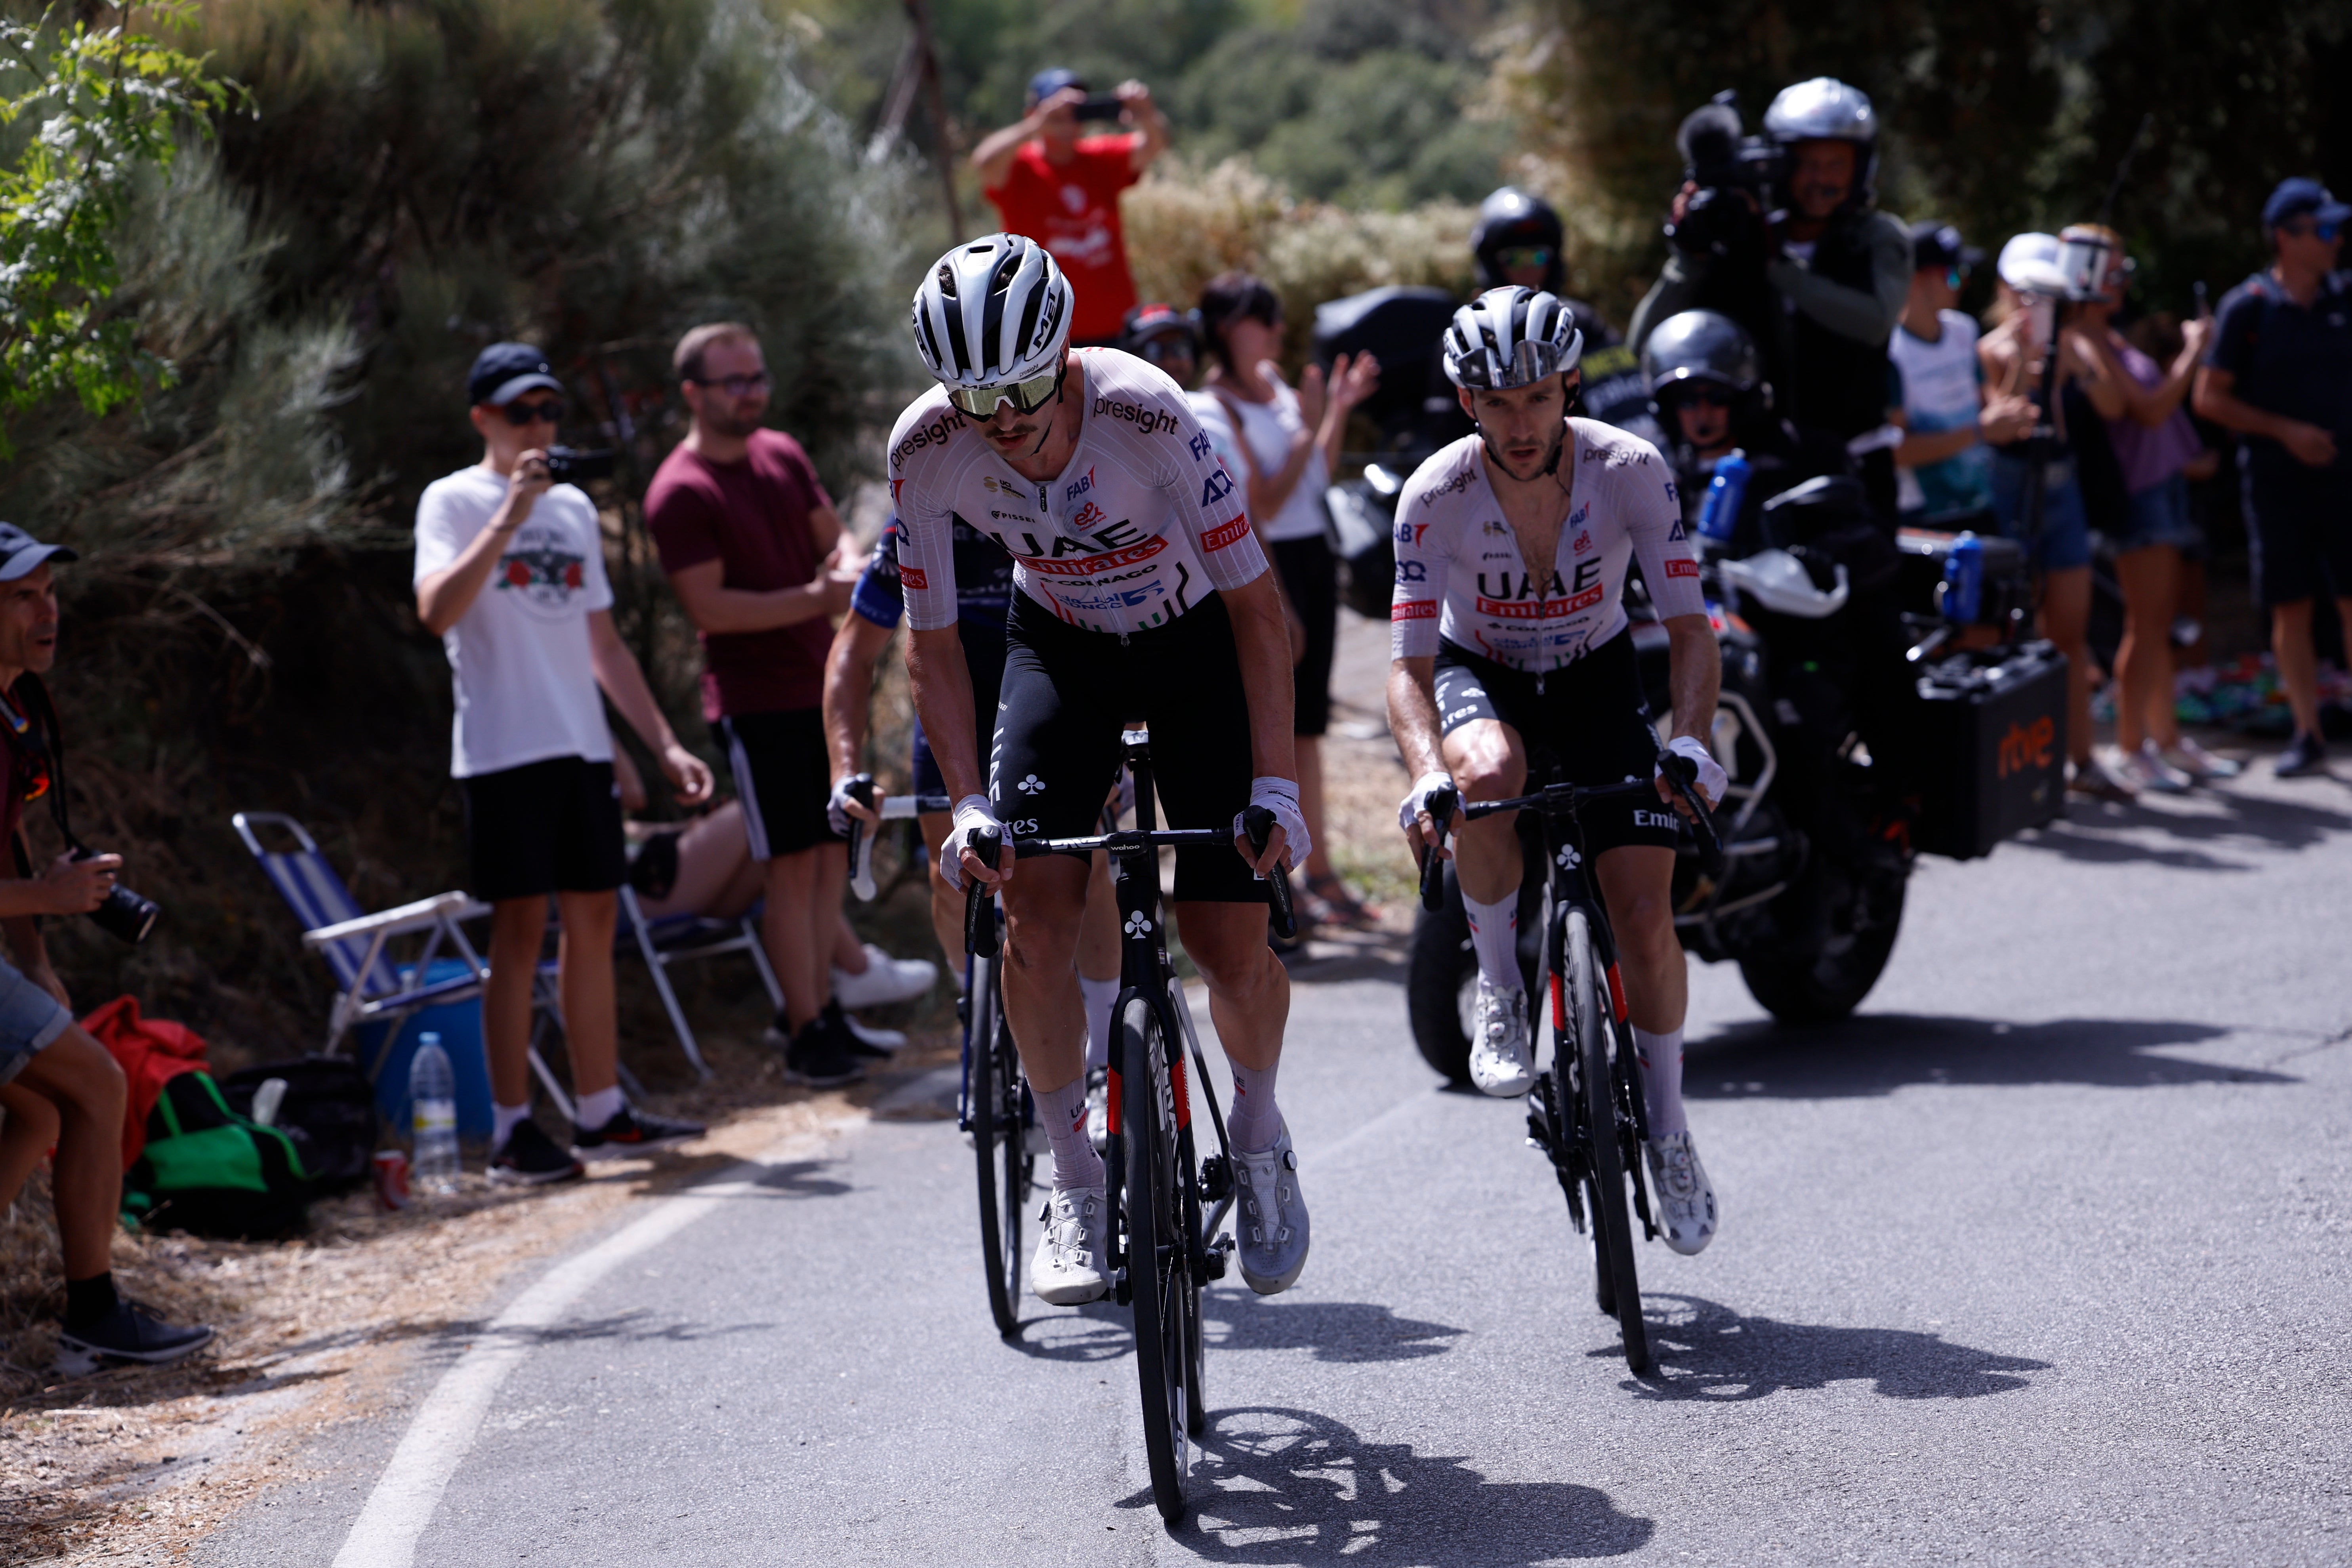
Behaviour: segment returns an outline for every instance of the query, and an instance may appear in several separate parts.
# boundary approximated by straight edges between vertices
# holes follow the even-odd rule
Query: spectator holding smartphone
[[[415,580],[418,620],[443,641],[457,688],[451,771],[464,788],[474,894],[494,907],[483,1026],[493,1095],[491,1179],[537,1184],[579,1176],[583,1164],[698,1137],[705,1128],[630,1107],[618,1085],[613,947],[626,855],[611,739],[599,691],[654,751],[683,800],[696,804],[712,793],[711,770],[678,742],[613,620],[596,507],[576,486],[554,483],[547,459],[565,408],[561,382],[534,346],[497,343],[478,356],[467,382],[471,421],[485,443],[483,460],[428,486],[418,504]],[[571,1149],[557,1145],[530,1117],[529,1050],[534,995],[551,894],[562,917],[559,985],[578,1117]]]
[[[1170,144],[1169,127],[1144,85],[1132,79],[1121,84],[1109,99],[1093,99],[1075,72],[1056,68],[1038,72],[1029,86],[1025,118],[984,138],[971,156],[986,196],[998,208],[1003,231],[1033,238],[1053,255],[1075,295],[1070,338],[1072,347],[1117,346],[1124,317],[1138,302],[1124,244],[1118,193],[1135,183]],[[1125,131],[1086,136],[1086,125],[1114,119]]]
[[[1961,289],[1983,253],[1963,244],[1959,230],[1948,224],[1926,223],[1911,229],[1914,269],[1906,308],[1887,348],[1902,382],[1904,439],[1895,451],[1900,516],[1903,524],[1948,531],[1998,532],[1992,504],[1991,443],[2012,443],[2033,423],[2033,405],[2021,395],[1988,396],[1978,351],[1978,323],[1957,308]]]
[[[2273,652],[2297,732],[2274,765],[2280,778],[2326,773],[2319,724],[2316,655],[2312,638],[2313,596],[2323,590],[2334,592],[2344,625],[2352,629],[2352,292],[2336,274],[2345,224],[2352,210],[2313,179],[2291,178],[2280,183],[2265,204],[2262,220],[2273,245],[2273,262],[2224,296],[2193,397],[2197,413],[2241,435],[2240,465],[2256,591],[2271,612]]]

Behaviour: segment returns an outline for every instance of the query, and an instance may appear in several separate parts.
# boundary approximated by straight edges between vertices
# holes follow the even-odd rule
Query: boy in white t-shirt
[[[611,1157],[698,1137],[705,1128],[630,1107],[617,1086],[613,949],[618,888],[626,873],[621,813],[600,689],[640,737],[649,740],[685,804],[709,798],[713,775],[671,732],[635,659],[613,626],[597,512],[582,490],[552,482],[546,458],[563,411],[562,388],[538,349],[505,342],[483,350],[468,377],[472,422],[485,441],[483,462],[430,485],[418,504],[415,578],[419,620],[443,639],[457,688],[451,768],[465,792],[474,894],[494,906],[484,1025],[494,1104],[491,1179],[541,1183],[581,1176],[583,1160]],[[559,983],[580,1123],[566,1151],[530,1120],[528,1057],[533,992],[550,894],[556,896],[562,926]]]
[[[1906,309],[1888,344],[1888,356],[1901,382],[1901,423],[1909,434],[1896,450],[1898,500],[1902,522],[1941,529],[1999,532],[1992,510],[1990,442],[2011,441],[2032,423],[2032,406],[2023,399],[2005,396],[1985,399],[1977,350],[1976,321],[1955,308],[1969,269],[1983,257],[1980,250],[1964,246],[1959,232],[1948,224],[1916,225],[1911,232],[1915,268]]]

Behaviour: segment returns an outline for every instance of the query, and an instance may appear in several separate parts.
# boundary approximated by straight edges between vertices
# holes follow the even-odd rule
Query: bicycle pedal
[[[1206,1281],[1220,1281],[1225,1278],[1229,1262],[1235,1249],[1236,1245],[1231,1232],[1219,1237],[1205,1249],[1203,1275]]]
[[[1202,1198],[1212,1204],[1221,1201],[1233,1192],[1232,1168],[1224,1155],[1213,1155],[1203,1159],[1201,1166],[1200,1186]]]

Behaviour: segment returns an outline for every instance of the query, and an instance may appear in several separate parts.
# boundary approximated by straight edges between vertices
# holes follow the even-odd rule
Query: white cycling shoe
[[[1701,1253],[1714,1238],[1719,1221],[1716,1195],[1697,1154],[1688,1130],[1649,1139],[1643,1146],[1650,1177],[1653,1212],[1671,1249],[1686,1256]]]
[[[1286,1124],[1270,1149],[1255,1153],[1234,1150],[1239,1266],[1244,1281],[1258,1295],[1273,1295],[1289,1288],[1301,1273],[1309,1250],[1310,1228],[1307,1212],[1298,1187],[1297,1157]]]
[[[1040,1300],[1055,1306],[1074,1306],[1100,1299],[1108,1291],[1103,1233],[1107,1208],[1106,1186],[1099,1185],[1085,1187],[1054,1188],[1039,1217],[1045,1227],[1031,1264],[1032,1288]]]
[[[1488,1095],[1505,1098],[1524,1096],[1533,1088],[1534,1075],[1528,1010],[1528,996],[1523,989],[1496,988],[1482,974],[1478,985],[1468,1069],[1475,1085]]]

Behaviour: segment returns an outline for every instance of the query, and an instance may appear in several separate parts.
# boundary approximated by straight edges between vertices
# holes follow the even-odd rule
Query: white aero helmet
[[[1072,290],[1049,252],[1025,236],[998,233],[959,246],[940,258],[917,292],[911,308],[916,344],[930,375],[948,386],[957,405],[985,419],[998,400],[991,393],[984,410],[958,393],[981,388],[1029,392],[1028,383],[1058,380],[1073,310]],[[1050,384],[1037,396],[1013,399],[1024,413],[1051,394]]]
[[[1841,140],[1857,143],[1854,193],[1849,201],[1863,204],[1873,199],[1878,153],[1879,123],[1869,98],[1858,89],[1829,77],[1821,77],[1790,86],[1777,95],[1762,119],[1766,133],[1783,146],[1811,140]]]
[[[1555,295],[1521,287],[1505,287],[1488,290],[1457,310],[1442,340],[1445,374],[1458,387],[1485,390],[1507,390],[1529,385],[1550,375],[1578,368],[1583,342],[1569,308]]]

